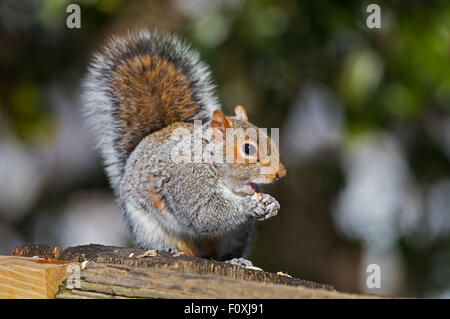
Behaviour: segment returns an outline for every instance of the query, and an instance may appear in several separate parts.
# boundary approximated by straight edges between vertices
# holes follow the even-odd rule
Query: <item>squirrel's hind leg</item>
[[[245,259],[246,256],[250,247],[252,237],[255,225],[255,222],[252,220],[241,226],[238,230],[231,233],[224,237],[221,241],[221,253],[220,260],[229,262],[240,266],[251,265],[251,261]]]
[[[144,210],[137,208],[135,205],[127,204],[125,206],[125,216],[133,238],[138,248],[146,250],[153,250],[167,252],[171,254],[175,254],[179,253],[178,249],[170,243],[166,233],[165,233],[157,220],[150,214]]]
[[[242,258],[234,258],[229,260],[225,260],[225,263],[229,263],[233,265],[244,267],[253,266],[252,262],[250,260],[240,257]]]

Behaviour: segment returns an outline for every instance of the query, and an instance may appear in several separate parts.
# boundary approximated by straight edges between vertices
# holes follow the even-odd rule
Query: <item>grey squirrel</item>
[[[269,161],[278,156],[278,151],[268,136],[249,122],[245,109],[241,106],[235,107],[235,116],[225,116],[220,110],[209,68],[200,60],[197,52],[173,35],[145,30],[141,30],[124,37],[113,37],[101,52],[94,55],[83,84],[83,102],[88,121],[98,138],[98,145],[106,167],[106,171],[137,246],[141,248],[226,260],[245,257],[256,220],[266,219],[275,215],[279,209],[279,204],[272,196],[256,192],[258,185],[272,182],[286,175],[285,167],[278,161],[274,170],[268,173],[263,171],[270,163],[263,161],[258,142],[265,141],[271,150]],[[214,133],[201,139],[203,146],[213,146],[214,154],[218,149],[231,157],[232,161],[191,163],[173,161],[173,150],[179,141],[172,136],[181,129],[188,138],[194,135],[195,120],[201,121],[202,133],[209,129]],[[244,136],[239,129],[256,129],[256,136]],[[235,142],[230,144],[226,138],[229,131]]]

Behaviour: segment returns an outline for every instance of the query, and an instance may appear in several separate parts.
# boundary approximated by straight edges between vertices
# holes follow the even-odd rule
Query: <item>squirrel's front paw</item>
[[[272,196],[268,194],[258,193],[254,193],[258,195],[250,197],[251,201],[250,202],[250,212],[253,217],[261,221],[267,219],[276,215],[280,207],[278,201]]]

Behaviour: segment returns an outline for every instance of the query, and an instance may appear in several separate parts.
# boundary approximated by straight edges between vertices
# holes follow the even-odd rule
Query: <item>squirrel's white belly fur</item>
[[[161,224],[150,214],[144,210],[137,207],[128,202],[125,207],[125,214],[134,238],[136,242],[138,242],[140,247],[144,249],[157,249],[174,253],[177,251],[169,241],[167,235],[162,229]]]

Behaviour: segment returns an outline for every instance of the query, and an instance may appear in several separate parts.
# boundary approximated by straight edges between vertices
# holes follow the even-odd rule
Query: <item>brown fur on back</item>
[[[118,114],[120,126],[122,133],[121,142],[126,152],[130,153],[145,136],[166,126],[171,123],[188,120],[198,112],[198,108],[192,96],[188,78],[177,69],[175,65],[154,55],[149,55],[131,57],[118,66],[113,74],[111,83],[118,101]]]

